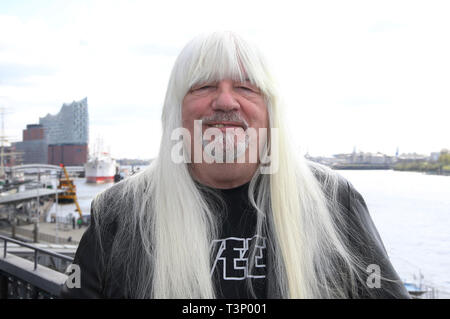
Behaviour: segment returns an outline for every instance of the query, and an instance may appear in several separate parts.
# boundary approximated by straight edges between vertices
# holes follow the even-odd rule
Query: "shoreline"
[[[413,172],[422,173],[430,175],[446,176],[450,176],[450,170],[429,170],[417,168],[399,168],[394,166],[380,165],[371,165],[369,164],[365,165],[357,164],[353,165],[352,163],[348,165],[339,165],[329,166],[334,170],[390,170],[400,172]]]

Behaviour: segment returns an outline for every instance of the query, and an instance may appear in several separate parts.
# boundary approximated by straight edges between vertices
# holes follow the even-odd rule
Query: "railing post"
[[[38,220],[34,220],[33,237],[33,239],[34,243],[38,243],[39,241],[39,227],[38,222],[39,222]],[[38,204],[39,206],[39,201]]]
[[[4,274],[0,272],[0,299],[7,299],[8,297],[8,277]]]
[[[38,299],[39,295],[39,289],[36,287],[32,287],[31,295],[31,299]]]
[[[14,238],[16,237],[16,219],[15,216],[12,220],[11,225],[11,237]]]
[[[34,252],[34,270],[38,269],[37,268],[37,262],[38,252],[36,249]]]

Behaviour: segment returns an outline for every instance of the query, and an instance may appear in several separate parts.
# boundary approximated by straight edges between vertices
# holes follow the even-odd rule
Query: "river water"
[[[349,180],[364,197],[373,220],[376,225],[393,264],[399,275],[405,281],[418,281],[420,276],[424,276],[421,282],[438,288],[440,297],[450,298],[450,176],[429,175],[415,172],[401,172],[389,170],[339,170],[340,174]]]
[[[412,172],[400,172],[389,170],[340,170],[339,173],[352,183],[364,198],[393,264],[400,277],[405,281],[418,283],[421,275],[423,276],[422,283],[430,285],[439,289],[439,297],[450,298],[450,280],[450,176],[443,176],[429,175]],[[84,179],[76,179],[77,191],[79,202],[84,215],[89,213],[90,203],[96,194],[114,184],[93,185],[86,183]],[[63,217],[74,210],[74,205],[58,205],[58,216]]]

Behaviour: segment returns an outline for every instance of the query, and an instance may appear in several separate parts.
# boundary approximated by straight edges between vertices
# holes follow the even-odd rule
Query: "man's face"
[[[183,100],[182,113],[182,123],[183,127],[189,130],[192,138],[192,146],[194,137],[194,120],[202,120],[202,135],[208,128],[213,127],[219,129],[224,133],[236,130],[238,136],[243,133],[241,129],[254,128],[258,134],[260,128],[268,128],[268,118],[267,107],[262,94],[259,89],[248,81],[241,82],[229,79],[225,79],[218,82],[204,83],[194,86],[186,95]]]

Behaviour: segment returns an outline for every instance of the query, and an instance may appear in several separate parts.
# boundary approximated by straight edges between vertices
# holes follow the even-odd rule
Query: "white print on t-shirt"
[[[266,238],[255,235],[251,238],[243,238],[229,237],[224,239],[214,240],[212,243],[212,249],[217,252],[211,271],[212,275],[216,268],[222,272],[222,278],[225,280],[243,280],[247,278],[265,278],[265,271],[264,256],[266,253]],[[250,263],[248,262],[250,252],[249,249],[252,245],[255,240],[255,247],[254,266],[251,273],[249,275],[249,269]]]

